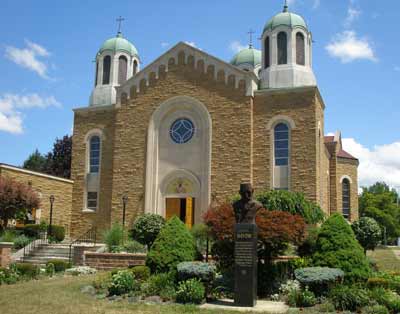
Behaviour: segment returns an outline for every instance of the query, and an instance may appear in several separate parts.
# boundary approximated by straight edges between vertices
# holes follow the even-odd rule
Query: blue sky
[[[250,2],[246,0],[191,1],[187,0],[153,1],[42,1],[1,0],[0,5],[0,120],[0,162],[21,165],[24,159],[37,148],[42,152],[47,152],[56,138],[72,132],[73,117],[72,108],[86,106],[93,84],[95,54],[104,40],[115,35],[117,30],[116,18],[121,15],[125,18],[122,28],[124,36],[133,42],[138,50],[144,65],[150,62],[179,41],[186,41],[222,59],[229,61],[237,50],[248,43],[248,30],[253,29],[259,38],[264,25],[270,17],[282,10],[283,0],[254,0]],[[341,129],[346,149],[360,158],[360,184],[368,184],[377,179],[383,179],[391,184],[400,186],[400,92],[400,40],[396,30],[400,1],[396,0],[379,1],[367,0],[290,0],[290,10],[304,16],[314,37],[314,69],[322,95],[326,104],[326,133]],[[260,47],[257,39],[254,46]]]

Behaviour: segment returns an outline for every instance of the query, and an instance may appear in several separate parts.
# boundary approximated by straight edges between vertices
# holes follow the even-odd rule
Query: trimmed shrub
[[[0,267],[0,285],[5,284],[14,284],[18,281],[19,277],[19,275],[14,271],[10,269]]]
[[[34,238],[38,238],[40,237],[40,233],[45,231],[47,229],[43,230],[43,225],[39,224],[28,224],[24,226],[23,232],[27,237]]]
[[[40,272],[40,270],[39,266],[33,264],[25,263],[16,263],[12,265],[12,267],[19,275],[32,279],[36,279]]]
[[[184,281],[189,279],[196,278],[204,282],[212,282],[215,278],[216,267],[212,264],[200,262],[184,262],[177,265],[178,277],[179,281]]]
[[[364,314],[389,314],[389,313],[388,309],[384,306],[380,305],[372,305],[374,306],[369,306],[362,308],[361,313]]]
[[[118,252],[122,249],[120,247],[123,242],[124,238],[124,231],[123,226],[117,223],[114,223],[109,230],[105,231],[103,235],[104,241],[106,245],[108,253],[109,252]]]
[[[146,253],[147,251],[144,245],[134,240],[129,240],[125,242],[122,249],[128,253]]]
[[[315,266],[325,266],[333,268],[339,268],[344,271],[346,276],[345,279],[350,281],[365,280],[367,279],[371,271],[367,258],[365,256],[362,248],[355,238],[353,231],[341,214],[334,214],[326,220],[322,226],[318,235],[316,251],[313,257],[313,262]]]
[[[178,217],[173,216],[161,230],[158,236],[147,255],[146,264],[150,268],[153,273],[160,273],[172,271],[176,271],[176,266],[181,262],[193,260],[196,252],[193,238],[183,222]]]
[[[71,264],[69,262],[62,260],[55,259],[47,262],[46,265],[50,264],[50,263],[54,265],[54,268],[55,272],[63,272],[67,269],[71,267]]]
[[[302,268],[294,270],[295,278],[304,286],[308,286],[310,289],[312,291],[318,295],[325,293],[327,293],[333,284],[340,281],[344,278],[344,272],[339,269],[324,267],[309,267],[307,268]]]
[[[14,241],[14,248],[18,250],[23,248],[29,244],[32,240],[24,235],[19,235],[21,236],[16,237]]]
[[[141,285],[141,289],[142,293],[146,296],[152,296],[156,295],[160,296],[164,300],[173,300],[176,294],[175,285],[175,274],[171,272],[172,273],[163,273],[151,275],[147,281]]]
[[[256,197],[257,200],[262,203],[264,208],[274,211],[284,211],[290,213],[294,215],[299,215],[304,218],[305,222],[308,224],[316,224],[323,221],[325,215],[321,208],[317,204],[306,199],[302,193],[280,190],[269,190],[257,194]]]
[[[49,262],[46,265],[46,266],[45,270],[47,275],[51,277],[53,277],[55,273],[55,267],[53,263]]]
[[[352,228],[355,234],[356,238],[364,249],[364,253],[368,250],[374,250],[379,243],[382,239],[382,231],[379,225],[374,218],[366,217],[361,217],[360,219],[352,224]]]
[[[108,288],[109,295],[120,295],[128,293],[134,291],[138,291],[140,287],[138,283],[137,281],[136,283],[134,276],[131,271],[127,270],[118,271],[118,272],[112,276],[111,283]]]
[[[193,278],[186,281],[180,282],[176,293],[176,300],[178,303],[182,303],[184,304],[188,303],[197,304],[201,304],[205,297],[205,288],[202,282],[198,279]]]
[[[331,290],[329,294],[329,298],[332,302],[337,310],[344,311],[346,310],[351,311],[356,311],[365,306],[369,304],[369,296],[367,290],[359,288],[355,286],[340,285],[335,287]]]
[[[132,268],[130,268],[130,270],[134,276],[135,279],[141,282],[148,280],[150,276],[150,269],[146,266],[136,266]]]
[[[53,225],[51,227],[51,232],[50,230],[49,236],[57,242],[61,242],[64,240],[65,236],[65,229],[63,226]]]
[[[132,228],[131,232],[132,238],[142,244],[147,246],[147,248],[150,248],[165,224],[165,220],[162,216],[155,214],[145,214],[138,217],[135,221]]]

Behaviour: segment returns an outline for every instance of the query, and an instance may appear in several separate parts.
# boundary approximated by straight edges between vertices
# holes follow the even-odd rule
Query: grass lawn
[[[93,297],[84,294],[80,292],[80,288],[85,285],[91,284],[93,276],[86,276],[82,277],[63,277],[18,283],[14,285],[4,285],[0,286],[0,314],[27,314],[31,313],[46,314],[106,314],[123,314],[128,313],[147,314],[175,314],[184,313],[217,314],[222,312],[220,311],[200,310],[194,306],[172,305],[155,305],[131,304],[126,301],[121,301],[111,302],[107,300],[97,300]],[[228,312],[224,311],[223,314],[231,314],[239,312]]]
[[[379,247],[374,251],[369,251],[368,250],[367,255],[375,261],[376,261],[378,268],[383,271],[391,271],[400,272],[400,259],[396,257],[395,250],[398,251],[400,248],[399,249],[380,247]]]

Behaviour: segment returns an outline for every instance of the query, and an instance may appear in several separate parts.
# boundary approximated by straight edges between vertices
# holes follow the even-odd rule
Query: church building
[[[73,184],[71,222],[71,233],[74,238],[93,228],[106,229],[114,222],[122,222],[124,198],[126,207],[126,221],[129,226],[140,213],[157,213],[167,218],[177,214],[188,226],[202,221],[202,215],[212,203],[224,202],[238,191],[240,183],[251,182],[256,191],[272,189],[302,192],[310,200],[317,202],[328,215],[337,211],[351,221],[358,219],[358,183],[357,174],[358,160],[343,150],[340,131],[333,136],[324,136],[324,104],[312,66],[312,35],[304,19],[299,15],[291,13],[286,4],[283,11],[270,19],[262,29],[261,52],[250,45],[227,62],[182,42],[177,44],[144,68],[141,67],[141,58],[135,46],[119,32],[116,37],[106,40],[96,54],[94,86],[89,105],[74,110],[72,173]]]

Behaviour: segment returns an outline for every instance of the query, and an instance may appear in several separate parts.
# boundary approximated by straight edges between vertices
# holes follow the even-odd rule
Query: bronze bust
[[[240,200],[233,203],[233,206],[235,214],[236,223],[240,223],[255,224],[255,218],[257,211],[263,207],[261,203],[253,199],[253,195],[254,191],[250,183],[244,183],[240,185],[240,190],[239,192],[241,196]]]

